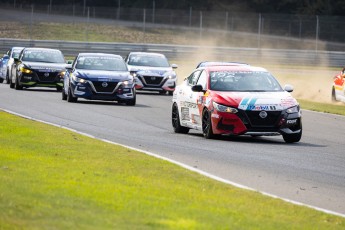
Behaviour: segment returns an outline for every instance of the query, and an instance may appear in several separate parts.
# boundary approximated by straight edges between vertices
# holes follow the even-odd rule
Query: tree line
[[[142,8],[173,9],[188,9],[208,11],[215,11],[222,10],[232,12],[244,12],[269,13],[305,15],[334,15],[345,16],[345,0],[2,0],[1,2],[9,4],[23,4],[46,5],[50,4],[55,5],[85,5],[91,7],[119,7],[117,6],[132,8]]]

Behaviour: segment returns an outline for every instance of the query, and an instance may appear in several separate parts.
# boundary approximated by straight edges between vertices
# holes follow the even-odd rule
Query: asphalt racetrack
[[[25,89],[21,91],[10,89],[8,84],[0,84],[0,109],[8,110],[38,119],[67,127],[115,142],[154,153],[188,165],[214,175],[257,190],[295,201],[325,209],[345,215],[345,116],[340,116],[313,112],[303,110],[303,135],[300,143],[286,144],[281,136],[252,138],[244,136],[238,137],[223,137],[217,140],[207,140],[203,138],[200,132],[192,131],[188,134],[175,134],[172,129],[171,122],[171,96],[145,92],[137,94],[137,105],[133,107],[119,104],[115,102],[88,101],[80,99],[78,103],[70,103],[61,100],[61,94],[54,89],[42,88]]]

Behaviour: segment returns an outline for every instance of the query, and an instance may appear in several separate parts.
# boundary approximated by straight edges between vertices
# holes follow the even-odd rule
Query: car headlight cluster
[[[294,113],[298,113],[300,109],[298,105],[291,107],[286,110],[287,113],[290,114]]]
[[[80,83],[85,83],[88,81],[82,78],[80,78],[73,74],[71,74],[71,77],[73,81]]]
[[[137,75],[137,73],[133,71],[130,72],[131,76],[136,77]]]
[[[213,102],[213,106],[217,111],[231,113],[236,113],[239,111],[235,108],[234,108],[222,105],[215,102]]]
[[[169,79],[175,79],[176,78],[176,74],[173,72],[168,72],[164,75]]]
[[[31,74],[32,72],[33,71],[29,69],[24,67],[20,67],[20,71],[23,73],[27,74]]]

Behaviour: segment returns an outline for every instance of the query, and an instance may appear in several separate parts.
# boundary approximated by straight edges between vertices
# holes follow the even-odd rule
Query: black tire
[[[67,100],[67,96],[64,89],[62,89],[62,100]]]
[[[181,127],[180,121],[178,108],[175,102],[172,107],[172,123],[173,129],[175,133],[180,133],[187,134],[189,132],[189,128],[182,126]]]
[[[173,95],[173,92],[175,91],[169,91],[168,93],[169,95]]]
[[[71,87],[69,87],[68,90],[67,98],[66,98],[68,102],[77,102],[78,98],[73,96],[73,95],[71,91]]]
[[[9,84],[10,83],[9,79],[9,75],[8,72],[9,72],[7,68],[6,75],[6,84]]]
[[[299,142],[302,136],[302,128],[300,132],[300,133],[289,134],[285,134],[284,133],[283,138],[286,143],[290,143]]]
[[[3,83],[4,79],[0,78],[0,83]]]
[[[127,100],[125,102],[126,105],[131,106],[135,106],[136,102],[136,92],[134,88],[132,89],[133,93],[133,99]]]
[[[160,95],[165,95],[166,93],[166,91],[164,90],[162,90],[160,91],[159,92]]]
[[[62,91],[62,86],[56,86],[56,90],[59,92]]]
[[[9,80],[10,88],[14,88],[15,84],[11,82],[13,81],[10,79]]]
[[[23,88],[24,87],[20,85],[19,82],[18,77],[16,77],[14,87],[16,90],[22,90]]]
[[[214,133],[213,135],[212,127],[211,116],[210,112],[206,109],[203,111],[202,120],[202,126],[203,136],[207,139],[211,139],[215,137]]]
[[[332,93],[331,98],[333,102],[334,102],[338,101],[336,100],[335,89],[333,85],[332,89]]]

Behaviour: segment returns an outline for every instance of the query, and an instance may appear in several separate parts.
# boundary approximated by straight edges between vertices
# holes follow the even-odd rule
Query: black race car
[[[10,87],[20,91],[23,87],[27,88],[32,87],[53,87],[60,91],[63,85],[63,77],[65,69],[68,65],[65,61],[64,56],[61,51],[56,49],[38,48],[24,48],[21,52],[18,58],[14,58],[14,68],[12,68],[12,72],[10,82]]]

